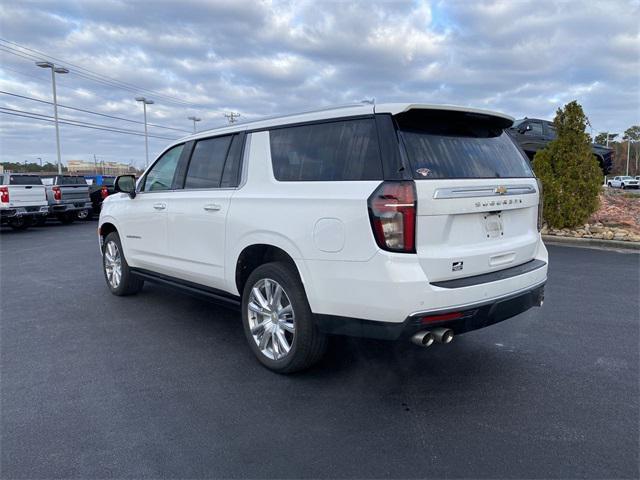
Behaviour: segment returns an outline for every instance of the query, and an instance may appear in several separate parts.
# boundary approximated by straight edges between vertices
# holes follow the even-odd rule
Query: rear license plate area
[[[497,238],[502,237],[504,233],[502,217],[502,213],[488,213],[483,215],[484,229],[487,238]]]

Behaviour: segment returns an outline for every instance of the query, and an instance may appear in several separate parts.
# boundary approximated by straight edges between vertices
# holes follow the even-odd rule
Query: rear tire
[[[117,232],[111,232],[105,239],[103,250],[103,271],[107,285],[112,294],[119,296],[124,296],[136,294],[141,290],[144,284],[144,280],[134,275],[125,259],[121,243]]]
[[[27,217],[19,216],[10,219],[9,224],[12,229],[16,231],[20,231],[25,230],[31,225],[31,219]]]
[[[39,227],[41,227],[45,225],[47,220],[47,216],[38,216],[36,220],[35,221],[35,225]]]
[[[66,212],[68,213],[59,214],[57,217],[61,223],[66,225],[70,224],[74,222],[76,218],[74,212]]]
[[[625,190],[624,189],[626,188],[624,183],[621,184],[621,189]]]
[[[318,330],[313,318],[302,283],[296,271],[286,263],[274,262],[259,266],[250,275],[243,290],[242,301],[242,317],[246,337],[252,351],[264,366],[277,373],[291,373],[305,370],[320,360],[326,351],[327,343],[327,336]]]

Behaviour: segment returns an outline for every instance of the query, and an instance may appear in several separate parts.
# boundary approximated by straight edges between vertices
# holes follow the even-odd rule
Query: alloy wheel
[[[112,288],[117,289],[120,283],[122,275],[122,271],[121,256],[117,244],[113,241],[109,241],[105,247],[104,260],[104,267],[108,282]]]
[[[262,354],[273,360],[279,360],[286,356],[292,347],[295,336],[295,312],[287,294],[281,285],[273,279],[261,279],[252,287],[247,307],[249,326],[252,336]]]

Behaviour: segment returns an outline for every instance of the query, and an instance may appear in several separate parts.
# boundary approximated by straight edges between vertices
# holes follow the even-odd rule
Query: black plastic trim
[[[218,289],[208,287],[184,280],[138,268],[131,267],[132,273],[149,281],[171,287],[192,295],[206,298],[224,306],[239,308],[241,304],[241,298]]]
[[[438,282],[430,282],[431,285],[443,288],[460,288],[482,284],[502,280],[534,271],[545,266],[547,262],[537,259],[535,259],[523,264],[494,272]]]
[[[461,308],[451,308],[408,317],[402,322],[380,322],[357,318],[318,314],[314,316],[319,330],[325,333],[331,334],[391,340],[408,337],[419,331],[429,330],[438,327],[451,328],[457,335],[489,326],[508,319],[526,311],[535,306],[540,306],[544,298],[544,282],[524,291],[487,302],[481,302]],[[453,311],[463,313],[462,318],[438,322],[423,323],[422,318],[428,316],[435,316]]]

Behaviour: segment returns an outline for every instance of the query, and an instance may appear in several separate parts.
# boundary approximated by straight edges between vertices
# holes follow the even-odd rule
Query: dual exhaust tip
[[[438,328],[431,331],[421,331],[416,333],[411,337],[411,341],[415,344],[422,347],[429,347],[435,342],[446,344],[450,343],[453,339],[455,333],[450,329],[442,328]]]

